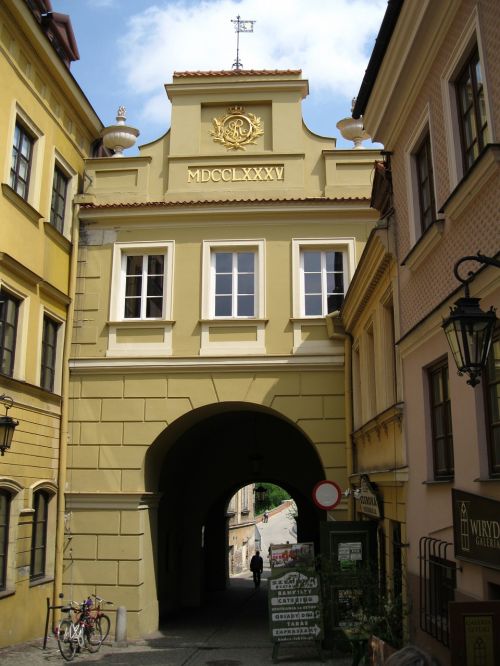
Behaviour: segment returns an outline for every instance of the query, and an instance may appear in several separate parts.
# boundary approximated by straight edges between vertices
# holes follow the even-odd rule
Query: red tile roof
[[[254,198],[238,199],[204,200],[165,201],[149,202],[119,203],[120,202],[100,204],[82,204],[80,209],[106,209],[129,208],[155,208],[166,207],[187,206],[191,205],[195,206],[214,205],[249,204],[284,203],[326,203],[355,201],[362,202],[368,202],[370,198],[364,197],[340,197],[336,198],[320,197],[305,197],[301,198],[268,198],[258,199]]]
[[[297,75],[302,73],[302,69],[291,70],[293,69],[283,70],[238,70],[235,69],[231,70],[209,71],[195,71],[173,72],[173,78],[204,77],[225,77],[238,76],[283,75]]]

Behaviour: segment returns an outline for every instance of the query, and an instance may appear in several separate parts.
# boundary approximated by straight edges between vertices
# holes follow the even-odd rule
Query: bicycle
[[[72,601],[69,606],[62,607],[62,611],[67,613],[67,617],[63,618],[60,622],[56,630],[58,646],[62,656],[67,661],[71,661],[74,657],[76,652],[81,650],[84,646],[90,653],[98,651],[104,639],[102,634],[100,620],[91,614],[90,608],[92,602],[90,597],[79,605]]]
[[[95,607],[91,611],[95,620],[96,625],[99,629],[99,632],[102,637],[101,643],[105,641],[108,636],[110,631],[111,623],[110,618],[103,611],[101,607],[104,604],[109,605],[113,605],[113,601],[107,601],[100,597],[94,594],[95,595],[91,595],[95,598],[96,603]]]

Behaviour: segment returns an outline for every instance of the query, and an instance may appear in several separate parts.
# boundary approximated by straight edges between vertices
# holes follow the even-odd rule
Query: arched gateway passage
[[[197,409],[178,419],[161,434],[150,448],[146,462],[146,489],[159,494],[157,533],[156,576],[161,617],[182,607],[200,605],[205,595],[212,590],[224,588],[228,580],[226,508],[230,498],[241,486],[264,479],[285,488],[295,500],[298,510],[297,537],[299,541],[319,541],[319,522],[325,517],[312,503],[311,490],[316,482],[324,478],[324,471],[314,446],[297,426],[274,411],[260,406],[236,402],[228,402]]]

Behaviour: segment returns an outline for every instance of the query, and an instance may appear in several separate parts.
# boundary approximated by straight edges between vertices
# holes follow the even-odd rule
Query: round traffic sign
[[[317,483],[314,487],[312,493],[313,500],[317,507],[324,510],[330,510],[336,507],[340,501],[342,496],[342,492],[339,486],[333,481],[324,480]]]

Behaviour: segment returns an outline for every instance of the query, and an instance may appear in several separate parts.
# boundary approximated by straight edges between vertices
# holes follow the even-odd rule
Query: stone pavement
[[[245,575],[231,580],[231,586],[227,591],[215,594],[205,608],[186,611],[166,623],[162,630],[141,640],[129,642],[128,647],[115,647],[111,644],[103,645],[97,654],[91,654],[86,651],[76,655],[72,664],[94,663],[113,666],[256,666],[272,663],[272,646],[269,636],[267,616],[267,582],[263,580],[261,589],[255,590],[249,576]],[[59,652],[55,639],[50,636],[46,651],[42,650],[42,640],[9,648],[0,649],[0,666],[48,666],[65,663]],[[320,663],[317,652],[306,643],[301,646],[288,644],[280,647],[278,658],[279,663],[297,666]],[[331,653],[324,652],[325,662],[337,666],[350,666],[351,658],[347,656],[333,658]]]

